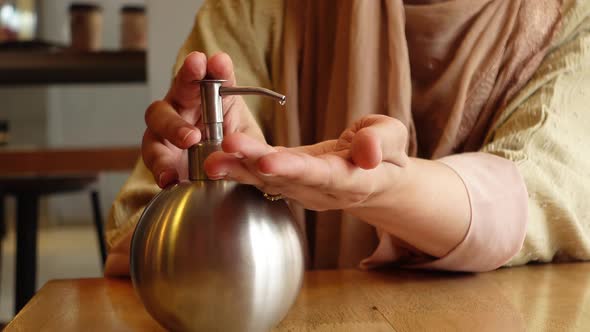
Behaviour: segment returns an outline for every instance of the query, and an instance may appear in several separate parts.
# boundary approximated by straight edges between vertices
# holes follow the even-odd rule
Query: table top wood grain
[[[575,331],[590,331],[590,263],[541,265],[502,269],[490,273],[474,274],[461,274],[399,270],[364,271],[344,270],[311,271],[306,273],[304,285],[297,301],[287,316],[275,330],[280,331]],[[129,279],[81,279],[77,280],[58,280],[47,283],[6,328],[6,332],[17,331],[164,331],[161,327],[149,316],[136,296]]]

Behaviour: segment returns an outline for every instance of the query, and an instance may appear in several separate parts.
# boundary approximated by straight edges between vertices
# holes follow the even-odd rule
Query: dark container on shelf
[[[145,50],[147,45],[147,20],[145,8],[144,6],[134,5],[128,5],[121,8],[121,49],[126,50]]]
[[[9,141],[9,124],[8,120],[2,119],[0,119],[0,146],[7,145]]]
[[[102,7],[92,3],[86,3],[76,2],[71,4],[69,8],[70,20],[71,44],[71,48],[78,51],[96,51],[101,49],[102,45],[102,36],[103,20]]]

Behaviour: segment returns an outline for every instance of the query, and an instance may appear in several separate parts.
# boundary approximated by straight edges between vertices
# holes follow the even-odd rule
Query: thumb
[[[199,86],[193,82],[205,78],[207,66],[207,59],[204,53],[198,52],[193,52],[187,55],[182,65],[174,79],[171,87],[165,99],[171,104],[180,108],[185,109],[196,107],[200,93]]]
[[[355,133],[352,139],[351,146],[351,156],[354,163],[358,166],[364,169],[371,169],[375,168],[382,162],[388,162],[404,167],[408,161],[408,157],[405,151],[408,136],[407,129],[400,121],[394,118],[383,115],[372,115],[363,118],[356,123],[353,130]]]

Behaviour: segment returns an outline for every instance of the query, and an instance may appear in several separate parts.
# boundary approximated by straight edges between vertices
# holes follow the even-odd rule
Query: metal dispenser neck
[[[222,97],[230,95],[259,95],[274,98],[283,106],[286,101],[286,97],[271,90],[258,87],[227,87],[221,86],[226,80],[214,80],[206,79],[193,82],[200,85],[202,119],[204,127],[203,138],[201,142],[189,148],[188,154],[189,166],[189,180],[209,180],[204,169],[204,161],[213,152],[222,150],[221,145],[223,138],[223,116],[224,118]]]

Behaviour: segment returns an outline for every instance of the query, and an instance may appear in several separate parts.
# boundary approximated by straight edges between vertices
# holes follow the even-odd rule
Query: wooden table
[[[505,269],[483,274],[450,274],[431,272],[389,270],[366,272],[351,270],[315,271],[307,273],[303,289],[296,303],[276,331],[523,331],[590,331],[590,263],[580,264],[544,265]],[[149,316],[136,296],[128,279],[86,279],[52,281],[47,283],[7,327],[5,331],[161,331],[161,327]]]
[[[139,147],[66,148],[34,148],[5,147],[0,149],[0,200],[6,195],[12,195],[16,197],[17,213],[16,231],[17,239],[17,251],[15,279],[15,314],[29,301],[35,291],[39,201],[42,196],[57,192],[61,193],[80,190],[95,182],[99,173],[113,171],[127,171],[132,169],[140,156]],[[100,219],[97,193],[92,194],[95,217],[95,226],[102,232],[102,223]],[[106,255],[103,240],[99,239],[102,256]],[[3,215],[0,215],[0,223],[3,223]]]

